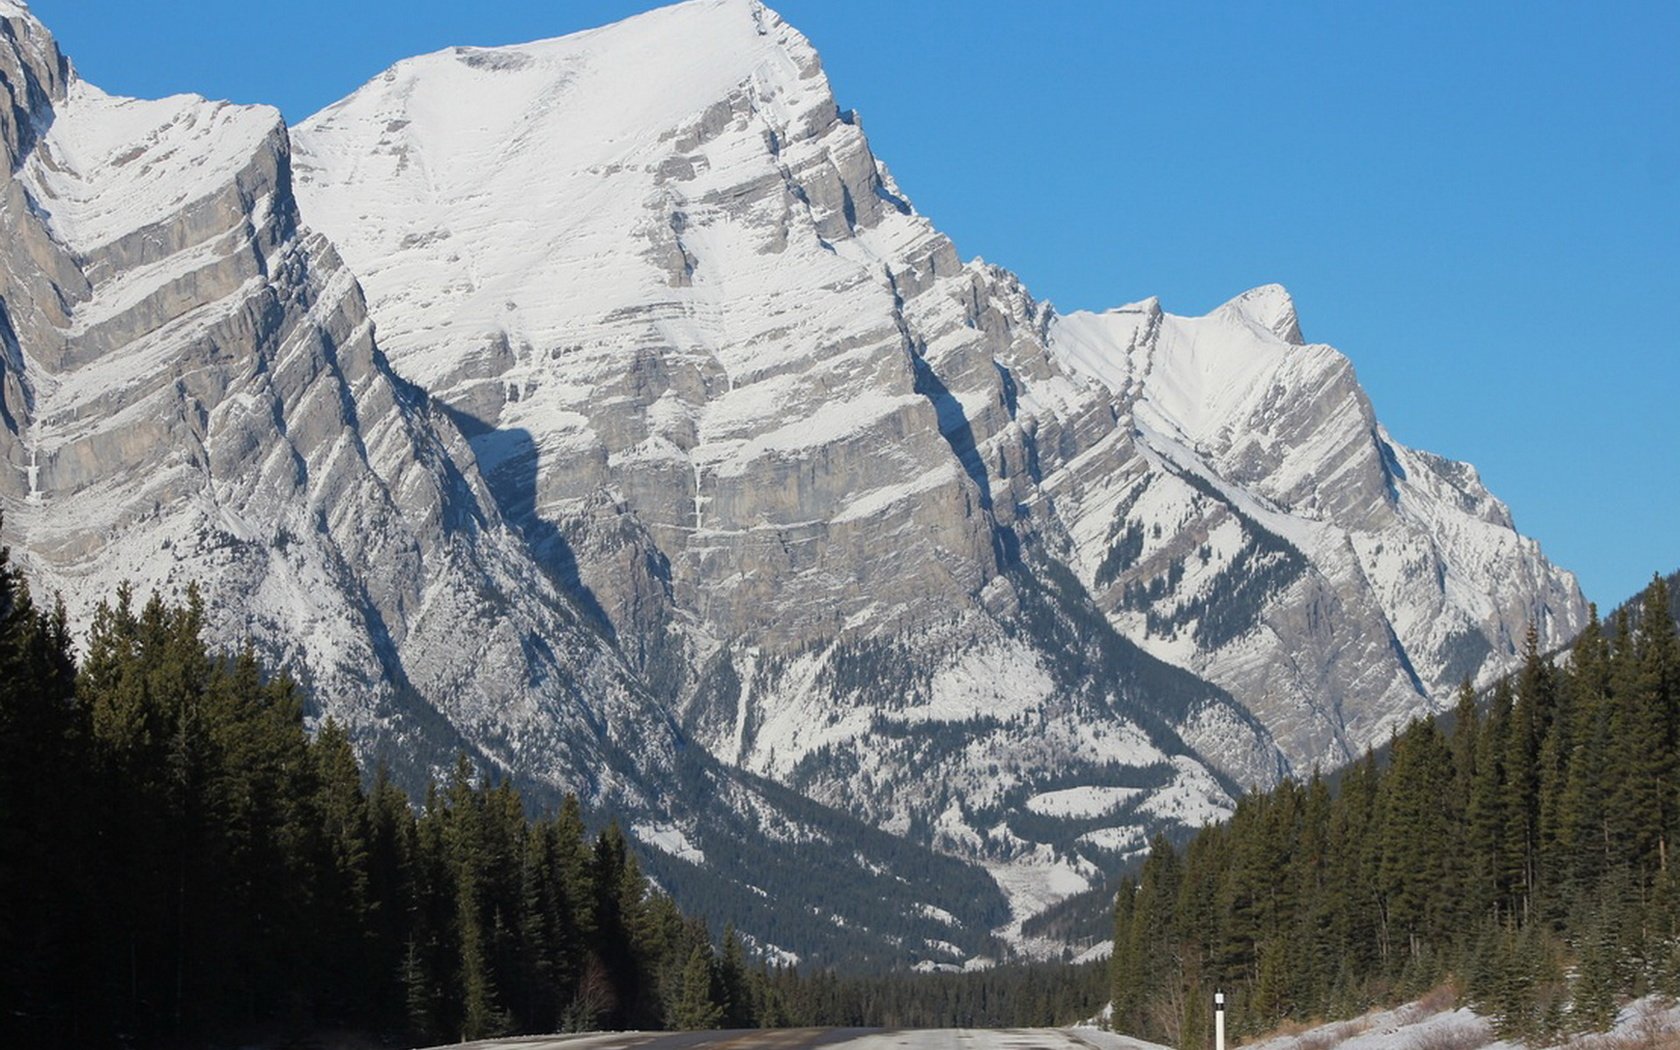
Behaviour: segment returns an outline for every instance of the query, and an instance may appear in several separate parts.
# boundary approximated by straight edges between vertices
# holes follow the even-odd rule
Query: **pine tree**
[[[1453,832],[1456,816],[1452,808],[1452,757],[1432,721],[1415,719],[1393,745],[1391,766],[1383,782],[1382,853],[1380,871],[1383,898],[1391,931],[1406,953],[1403,965],[1418,966],[1430,949],[1442,947],[1448,934],[1446,901],[1439,890],[1454,882]]]
[[[99,927],[81,925],[93,890],[85,874],[93,869],[93,843],[83,835],[92,816],[86,798],[87,737],[83,711],[76,701],[68,629],[61,605],[49,613],[37,608],[19,574],[9,565],[9,551],[0,545],[0,903],[0,1042],[41,1045],[72,1041],[80,1012],[81,994],[61,995],[87,983],[87,959],[80,947]]]
[[[643,900],[645,891],[641,876],[621,831],[615,822],[597,836],[591,860],[590,882],[593,890],[592,914],[597,952],[610,993],[610,1006],[602,1021],[608,1028],[629,1027],[656,1010],[647,963],[638,934],[643,930]]]
[[[367,923],[371,963],[365,979],[370,987],[369,1014],[381,1028],[396,1029],[409,1017],[409,969],[419,962],[413,940],[418,914],[414,868],[418,847],[415,815],[406,795],[391,781],[388,767],[382,762],[376,767],[373,784],[366,797],[368,841],[367,864]],[[436,1034],[432,1028],[418,1034]]]
[[[1110,997],[1116,1024],[1126,1031],[1142,1031],[1134,1026],[1142,1013],[1147,994],[1143,981],[1143,959],[1133,932],[1133,925],[1136,920],[1137,883],[1128,875],[1120,880],[1113,912],[1113,952],[1111,958],[1111,976]],[[1203,841],[1203,836],[1198,836],[1196,843]]]
[[[1130,961],[1127,986],[1116,988],[1116,1024],[1131,1032],[1165,1032],[1164,1018],[1153,1014],[1148,1006],[1164,993],[1179,993],[1183,976],[1173,919],[1179,891],[1180,867],[1176,851],[1164,836],[1156,837],[1141,871],[1124,948]]]
[[[446,846],[453,875],[455,940],[458,950],[456,969],[460,1000],[459,1036],[465,1041],[505,1034],[510,1021],[501,1004],[493,965],[494,933],[487,904],[491,866],[491,820],[485,795],[475,788],[474,770],[465,753],[458,756],[447,793]]]
[[[1613,923],[1601,907],[1588,922],[1579,939],[1579,962],[1572,991],[1571,1027],[1578,1032],[1595,1032],[1607,1030],[1617,1017],[1617,994],[1621,986],[1617,972],[1617,949]]]
[[[1589,623],[1573,648],[1566,693],[1573,728],[1565,767],[1563,788],[1557,808],[1557,849],[1564,896],[1569,899],[1581,900],[1605,873],[1613,849],[1607,811],[1607,773],[1613,746],[1610,712],[1610,652],[1598,621],[1596,607],[1592,607]]]
[[[732,922],[725,927],[722,950],[718,963],[720,1001],[724,1007],[723,1028],[748,1028],[754,1026],[756,1012],[742,943],[734,926]]]
[[[1680,821],[1680,704],[1680,634],[1669,611],[1671,606],[1666,580],[1655,576],[1643,596],[1636,648],[1638,658],[1637,701],[1651,712],[1646,720],[1656,734],[1649,739],[1649,774],[1656,781],[1654,820],[1658,823],[1657,844],[1659,870],[1666,872],[1669,866],[1669,849]]]
[[[714,989],[715,979],[713,964],[709,949],[702,945],[694,948],[682,972],[682,991],[675,1018],[675,1026],[684,1030],[714,1029],[719,1027],[724,1013],[723,1007],[719,1005]]]
[[[359,1005],[377,997],[381,992],[372,926],[373,902],[371,898],[369,804],[361,784],[361,772],[345,729],[330,717],[322,726],[309,750],[313,760],[315,788],[311,805],[319,821],[323,861],[317,876],[318,893],[313,910],[324,926],[316,950],[315,971],[321,975],[322,997],[330,1002],[329,1012],[341,1018],[353,1016]]]
[[[1335,888],[1332,927],[1338,955],[1348,974],[1368,974],[1388,964],[1390,942],[1387,934],[1380,879],[1381,835],[1381,779],[1374,754],[1370,752],[1344,775],[1341,795],[1332,814],[1330,838],[1330,884]],[[1343,992],[1351,995],[1350,977],[1341,982]]]
[[[1466,902],[1473,912],[1496,923],[1509,912],[1510,882],[1508,877],[1507,840],[1504,833],[1506,788],[1504,775],[1508,750],[1506,745],[1512,709],[1512,694],[1507,682],[1502,679],[1493,690],[1487,719],[1479,726],[1474,774],[1466,815],[1466,832],[1471,873]]]
[[[1643,623],[1639,637],[1635,638],[1626,609],[1618,616],[1616,640],[1612,648],[1611,667],[1610,727],[1612,746],[1610,768],[1614,776],[1608,807],[1609,835],[1636,871],[1648,876],[1663,868],[1666,850],[1665,836],[1672,796],[1672,752],[1669,746],[1669,715],[1651,672],[1662,658],[1654,653],[1651,668],[1646,667],[1651,647],[1645,640]]]
[[[1533,904],[1539,881],[1541,753],[1543,740],[1549,729],[1554,699],[1549,667],[1538,652],[1537,632],[1531,624],[1524,639],[1524,665],[1518,677],[1518,687],[1505,737],[1503,815],[1503,876],[1525,921]]]

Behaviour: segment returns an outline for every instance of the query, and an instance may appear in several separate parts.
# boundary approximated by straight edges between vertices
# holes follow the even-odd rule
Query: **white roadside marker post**
[[[1216,1011],[1215,1026],[1216,1050],[1225,1050],[1225,997],[1223,992],[1215,992],[1215,1007]]]

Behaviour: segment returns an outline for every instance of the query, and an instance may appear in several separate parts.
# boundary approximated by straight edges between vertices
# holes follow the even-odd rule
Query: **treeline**
[[[961,1028],[1038,1027],[1071,1025],[1097,1016],[1109,998],[1108,966],[1106,962],[1074,965],[1062,963],[1014,964],[967,972],[918,972],[842,977],[829,972],[806,974],[790,969],[772,970],[763,985],[777,1014],[776,1025],[802,1027]]]
[[[1420,719],[1395,736],[1386,768],[1370,756],[1344,773],[1335,788],[1321,776],[1243,798],[1229,823],[1202,831],[1182,851],[1158,840],[1138,875],[1124,881],[1116,903],[1113,991],[1117,1029],[1182,1045],[1204,1044],[1214,989],[1227,992],[1231,1027],[1239,1036],[1267,1031],[1285,1021],[1354,1014],[1373,1004],[1408,998],[1449,980],[1506,1035],[1536,1037],[1607,1027],[1620,996],[1680,989],[1680,676],[1680,648],[1667,584],[1657,579],[1641,598],[1638,616],[1621,609],[1606,628],[1595,616],[1566,659],[1555,663],[1539,653],[1531,630],[1521,671],[1496,685],[1484,706],[1466,685],[1449,732]]]
[[[1107,994],[1103,968],[1007,967],[982,973],[848,977],[763,965],[731,928],[719,939],[650,887],[616,825],[590,836],[576,799],[535,820],[514,788],[479,777],[465,758],[416,805],[380,770],[365,774],[343,729],[329,720],[313,737],[305,729],[299,692],[286,676],[268,676],[250,650],[231,657],[210,652],[201,639],[203,611],[195,593],[177,607],[155,596],[138,608],[126,586],[96,611],[78,667],[64,611],[39,608],[0,548],[0,1046],[203,1045],[347,1029],[420,1043],[564,1030],[799,1026],[1016,1025],[1069,1021],[1094,1014]]]
[[[723,975],[706,930],[648,887],[616,826],[589,839],[575,798],[549,819],[529,820],[517,791],[477,778],[465,760],[416,807],[380,772],[366,782],[344,731],[329,721],[313,739],[305,730],[297,689],[284,677],[267,678],[250,651],[228,659],[206,651],[197,596],[174,608],[155,597],[137,610],[126,588],[95,614],[80,668],[73,661],[64,613],[38,609],[0,554],[0,1044],[45,1046],[189,1042],[241,1032],[336,1025],[438,1042],[510,1032],[699,1023],[684,995],[713,1004]],[[697,958],[706,987],[693,988]]]

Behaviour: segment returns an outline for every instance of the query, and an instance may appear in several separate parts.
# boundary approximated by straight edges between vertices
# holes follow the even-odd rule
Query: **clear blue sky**
[[[1471,461],[1553,559],[1579,573],[1588,596],[1608,606],[1680,561],[1680,4],[1523,3],[1277,4],[856,0],[770,0],[820,48],[841,105],[859,110],[873,145],[918,207],[953,238],[964,256],[980,255],[1019,273],[1035,293],[1062,308],[1103,308],[1157,293],[1170,311],[1199,314],[1252,285],[1278,280],[1294,292],[1307,338],[1334,344],[1351,357],[1382,418],[1401,442]],[[451,45],[515,43],[608,22],[657,4],[592,0],[207,2],[203,0],[34,0],[85,78],[111,91],[147,97],[181,91],[277,105],[294,122],[339,98],[399,58]]]

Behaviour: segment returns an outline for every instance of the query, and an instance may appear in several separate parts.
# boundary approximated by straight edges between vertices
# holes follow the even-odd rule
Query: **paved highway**
[[[818,1047],[839,1050],[1161,1050],[1155,1045],[1093,1029],[956,1029],[936,1030],[828,1029],[805,1029],[646,1033],[604,1033],[569,1036],[530,1037],[465,1044],[472,1050],[813,1050]],[[451,1050],[463,1050],[458,1043]]]

